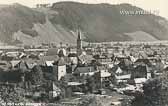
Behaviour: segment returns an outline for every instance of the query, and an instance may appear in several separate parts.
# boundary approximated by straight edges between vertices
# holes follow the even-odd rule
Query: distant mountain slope
[[[157,41],[157,39],[149,34],[145,32],[139,31],[131,33],[126,33],[124,34],[132,38],[134,42],[135,41]]]
[[[37,45],[43,43],[54,43],[59,44],[61,42],[73,44],[76,43],[76,36],[71,33],[72,32],[67,31],[62,27],[59,25],[54,25],[47,19],[46,23],[44,24],[35,24],[33,28],[34,29],[38,32],[38,36],[34,37],[27,35],[24,33],[20,31],[14,34],[14,38],[17,39],[18,39],[24,43],[24,44],[31,45]]]
[[[168,30],[167,28],[168,24],[162,24],[168,21],[164,20],[166,19],[153,15],[132,15],[134,16],[124,15],[120,14],[120,11],[125,10],[131,10],[135,11],[138,10],[138,11],[143,10],[137,7],[129,5],[130,4],[113,5],[105,4],[85,4],[70,2],[62,2],[58,3],[55,3],[52,8],[60,14],[56,16],[50,20],[54,23],[60,24],[72,30],[73,30],[78,26],[85,32],[87,36],[87,40],[96,41],[109,41],[114,40],[114,41],[118,40],[121,41],[130,40],[134,40],[129,36],[127,36],[123,33],[129,33],[139,31],[145,32],[157,39],[162,40],[168,39]]]
[[[19,4],[13,4],[13,5],[2,7],[0,10],[0,40],[4,42],[8,42],[7,43],[11,42],[13,33],[18,31],[19,30],[31,29],[33,27],[34,23],[41,23],[41,24],[45,23],[45,15],[41,13],[33,11],[33,10],[27,7],[23,6]]]
[[[6,6],[2,6],[2,8],[0,8],[0,17],[1,15],[0,22],[0,40],[3,42],[11,44],[22,43],[28,45],[46,43],[61,43],[59,42],[73,43],[76,41],[76,37],[74,35],[70,30],[66,30],[66,29],[59,25],[52,24],[48,19],[48,18],[50,14],[46,13],[46,11],[50,13],[51,11],[50,11],[46,9],[42,9],[41,11],[37,9],[32,9],[19,4],[12,4],[14,5]]]
[[[78,27],[80,28],[84,34],[83,37],[85,41],[99,42],[104,41],[129,41],[134,40],[144,41],[144,38],[147,37],[146,41],[161,40],[168,40],[168,21],[161,17],[153,15],[136,15],[132,16],[126,15],[121,15],[120,12],[122,10],[143,10],[139,8],[132,6],[128,4],[115,5],[103,4],[86,4],[71,2],[61,2],[55,3],[50,9],[42,8],[34,9],[23,6],[19,4],[8,5],[4,6],[0,6],[0,42],[10,43],[10,44],[21,43],[29,45],[35,44],[48,43],[54,42],[55,43],[61,43],[59,42],[69,43],[73,44],[76,43],[76,34],[74,34]]]

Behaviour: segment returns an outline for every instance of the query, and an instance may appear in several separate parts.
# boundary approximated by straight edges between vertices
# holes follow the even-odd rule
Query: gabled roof
[[[122,59],[118,65],[121,66],[128,66],[132,64],[132,62],[130,60],[126,59],[123,60]]]
[[[166,67],[165,66],[164,71],[168,71],[168,67]]]
[[[138,59],[134,62],[137,63],[143,63],[147,65],[150,65],[151,64],[149,60],[150,59]]]
[[[27,69],[31,69],[35,66],[37,65],[37,61],[32,59],[27,59],[23,61],[19,61],[19,63],[15,65],[15,68],[20,68]]]
[[[15,68],[24,69],[28,69],[28,67],[25,61],[23,61],[23,60],[19,62],[15,67]]]
[[[10,61],[10,62],[12,66],[13,67],[14,67],[20,63],[20,60],[14,60]]]
[[[123,73],[123,71],[119,66],[118,69],[116,71],[117,74],[119,74]]]
[[[60,57],[64,57],[66,54],[66,50],[64,49],[60,49],[58,52],[58,56]]]
[[[44,63],[48,66],[53,66],[54,61],[47,61]]]
[[[27,59],[26,61],[25,59],[25,62],[28,68],[31,69],[35,66],[38,65],[38,60],[31,59]]]

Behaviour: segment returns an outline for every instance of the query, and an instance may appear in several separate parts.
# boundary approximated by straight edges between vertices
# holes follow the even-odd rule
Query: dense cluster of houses
[[[0,55],[0,81],[1,85],[8,85],[13,84],[16,88],[21,82],[24,87],[28,89],[24,95],[32,95],[36,97],[41,96],[41,94],[45,94],[47,91],[49,99],[57,98],[63,92],[61,88],[55,83],[64,79],[67,84],[67,88],[69,87],[73,88],[83,86],[87,83],[85,78],[92,77],[98,73],[98,82],[100,82],[101,88],[106,87],[110,87],[116,90],[116,92],[122,93],[127,90],[136,91],[142,91],[142,87],[145,82],[149,79],[162,75],[163,71],[167,70],[168,62],[167,56],[168,54],[168,49],[166,49],[164,45],[159,45],[155,46],[151,45],[123,45],[122,44],[108,45],[101,44],[97,45],[88,44],[88,46],[82,47],[81,35],[78,31],[77,47],[64,46],[60,45],[59,47],[43,49],[16,49],[18,50],[10,49],[2,49]],[[47,81],[46,87],[47,86],[48,90],[40,88],[41,84],[34,84],[31,81],[32,75],[39,76],[41,72],[34,72],[36,71],[43,71],[42,77],[43,75]],[[82,90],[76,90],[81,92],[73,92],[79,94],[83,94]],[[105,86],[101,86],[107,82],[109,83]],[[81,80],[82,77],[85,80]]]

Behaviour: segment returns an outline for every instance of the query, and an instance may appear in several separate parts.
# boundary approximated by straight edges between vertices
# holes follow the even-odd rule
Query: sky
[[[168,10],[168,5],[167,7],[168,1],[168,0],[0,0],[0,4],[7,4],[18,3],[22,4],[26,6],[33,7],[35,7],[36,4],[41,3],[53,3],[63,1],[75,1],[85,3],[93,3],[91,4],[98,3],[105,3],[116,4],[125,3],[129,3],[133,5],[137,6],[149,11],[158,11],[160,16],[164,17],[168,19],[168,12],[165,10]]]

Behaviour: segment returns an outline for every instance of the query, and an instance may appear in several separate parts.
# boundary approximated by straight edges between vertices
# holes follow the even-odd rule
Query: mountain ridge
[[[0,18],[0,38],[1,42],[9,43],[10,44],[14,44],[15,40],[19,41],[25,45],[29,45],[33,44],[35,45],[43,43],[55,43],[59,44],[61,42],[73,44],[77,43],[76,42],[76,37],[77,37],[75,33],[78,28],[80,28],[83,34],[83,40],[89,42],[93,42],[116,41],[149,41],[164,40],[168,40],[168,21],[164,18],[150,14],[151,15],[133,15],[135,16],[127,15],[123,15],[119,12],[123,10],[128,11],[134,10],[143,11],[143,9],[129,4],[125,4],[113,5],[104,3],[98,4],[88,4],[73,2],[59,2],[54,4],[49,8],[29,8],[20,4],[16,4],[9,6],[2,7],[0,10],[0,14],[2,18]],[[139,37],[142,35],[148,39],[146,39]]]
[[[77,15],[82,16],[82,18],[80,19],[76,19],[76,25],[77,23],[86,23],[88,24],[82,25],[78,25],[82,27],[81,29],[87,25],[87,27],[91,26],[92,27],[92,28],[88,28],[88,29],[84,28],[86,31],[91,29],[91,31],[88,31],[89,34],[88,35],[100,35],[93,38],[95,39],[98,37],[99,37],[101,42],[102,40],[100,33],[105,34],[107,37],[108,38],[104,40],[112,40],[114,39],[108,39],[111,35],[108,33],[103,33],[101,32],[106,32],[112,30],[114,30],[110,32],[114,35],[111,36],[115,39],[114,40],[132,40],[128,38],[130,37],[124,37],[122,32],[130,32],[142,31],[150,34],[159,40],[167,39],[168,38],[162,35],[165,33],[159,33],[161,29],[165,29],[165,28],[158,24],[158,22],[155,22],[155,18],[157,20],[165,20],[165,19],[159,16],[151,15],[147,15],[127,16],[122,16],[120,13],[121,10],[125,10],[129,11],[133,10],[134,11],[136,10],[143,11],[142,9],[135,6],[133,6],[129,4],[111,5],[109,4],[92,4],[86,5],[88,4],[83,4],[71,2],[63,3],[65,2],[61,2],[59,3],[55,3],[52,8],[56,7],[56,10],[63,14],[61,18],[61,19],[65,18],[65,23],[68,19],[63,15],[68,13],[72,16],[70,18],[74,16]],[[92,18],[91,14],[94,14],[95,15],[93,19]],[[101,31],[97,33],[96,32],[92,32],[93,30],[97,31]],[[83,18],[84,16],[88,16],[86,19],[86,20]],[[88,18],[89,18],[89,22],[81,22],[83,21],[88,21]],[[156,32],[152,32],[151,30],[156,30]],[[123,38],[117,37],[118,36],[123,36]],[[166,29],[165,34],[167,34],[167,29]],[[92,29],[93,27],[97,27],[94,29]],[[73,14],[73,13],[77,13],[74,15]],[[100,25],[97,24],[100,22]],[[68,24],[65,26],[68,26],[69,22]],[[91,23],[93,24],[89,24],[89,23]],[[88,41],[90,39],[89,37]],[[82,14],[87,14],[85,15]],[[100,18],[105,18],[103,19]]]

